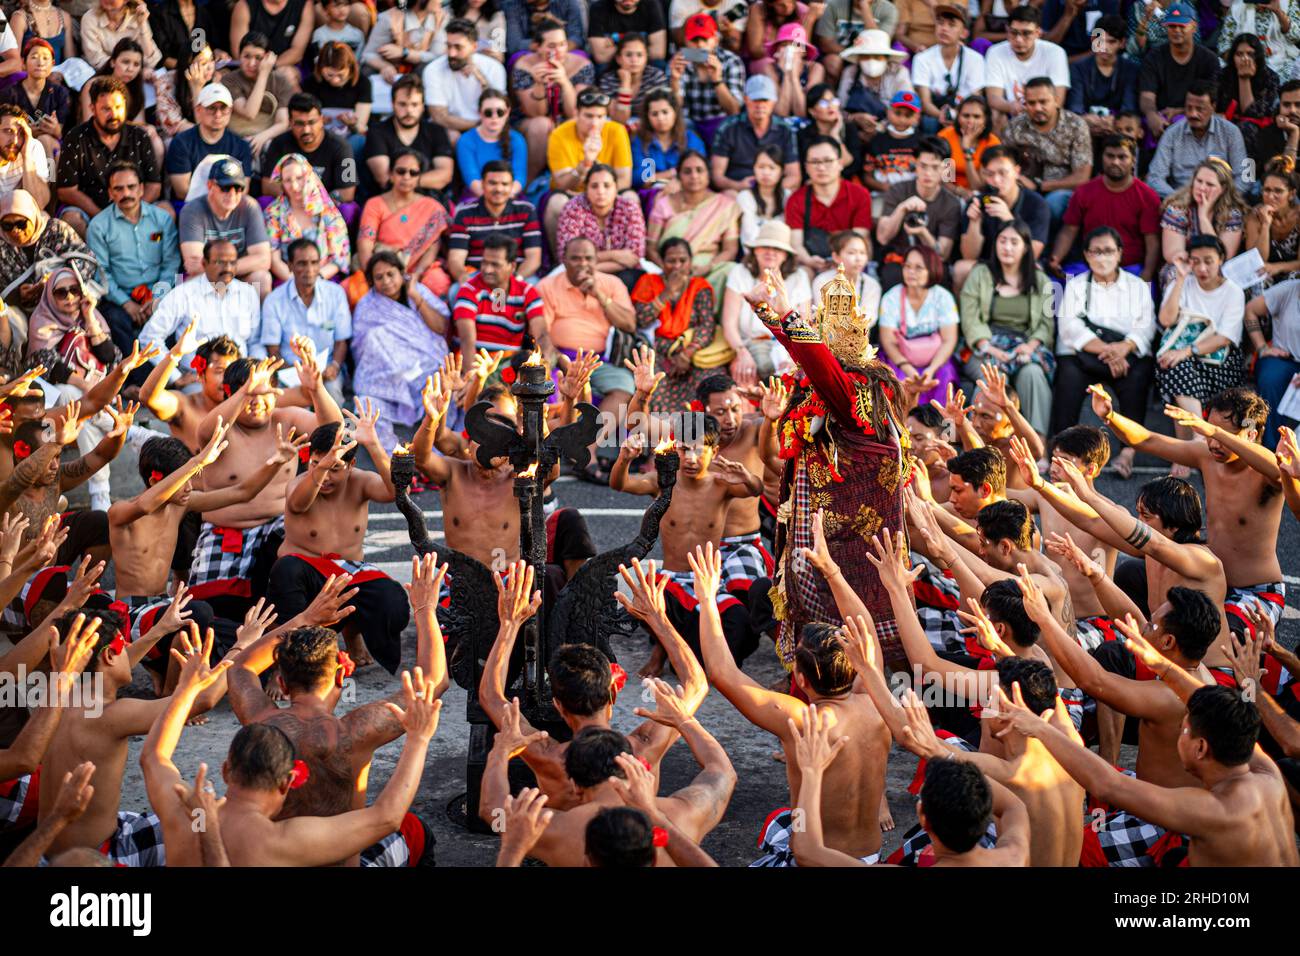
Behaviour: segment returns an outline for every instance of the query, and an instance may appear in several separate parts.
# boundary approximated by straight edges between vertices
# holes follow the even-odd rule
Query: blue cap
[[[1197,22],[1197,15],[1195,10],[1189,3],[1179,0],[1167,8],[1163,22],[1167,24],[1189,24]]]
[[[744,94],[747,99],[759,101],[766,100],[776,101],[777,97],[777,86],[771,78],[762,74],[757,74],[749,77],[745,83]]]
[[[918,113],[921,113],[921,104],[918,96],[913,90],[900,90],[894,94],[890,102],[890,107],[895,108],[909,109]]]

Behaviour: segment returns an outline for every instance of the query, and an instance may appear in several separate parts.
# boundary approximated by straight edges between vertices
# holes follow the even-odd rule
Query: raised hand
[[[833,714],[820,709],[814,704],[809,704],[801,726],[792,718],[787,721],[793,743],[796,761],[801,771],[822,774],[851,738],[845,736],[838,737],[832,744],[830,740],[830,730],[835,720]]]
[[[504,805],[504,816],[499,852],[501,859],[522,860],[535,845],[554,817],[554,812],[544,808],[549,797],[536,788],[525,788],[517,795],[507,795]]]
[[[634,380],[634,386],[636,391],[647,396],[652,394],[666,375],[664,372],[655,373],[655,353],[653,349],[646,346],[639,346],[632,352],[632,358],[624,361],[624,366],[633,372]]]
[[[65,446],[74,444],[79,436],[84,423],[80,419],[81,402],[77,399],[69,402],[52,418],[53,428],[53,441],[60,445]]]
[[[712,467],[716,474],[729,484],[747,484],[751,473],[743,464],[727,458],[721,455],[716,455],[713,460]]]
[[[933,759],[949,755],[952,751],[947,745],[943,744],[934,732],[927,709],[913,690],[909,688],[903,696],[901,702],[907,721],[902,731],[904,740],[900,741],[909,751],[925,759]]]
[[[409,738],[426,742],[433,737],[437,729],[442,702],[435,697],[436,685],[433,681],[426,682],[421,668],[417,666],[412,670],[402,671],[403,707],[389,701],[384,702],[385,707],[396,716]]]
[[[939,386],[938,379],[928,372],[918,372],[907,377],[901,382],[904,399],[904,407],[909,408],[918,405],[919,396]]]
[[[997,686],[997,699],[992,708],[986,708],[990,715],[1005,718],[1010,721],[1010,725],[994,735],[999,739],[1014,731],[1028,736],[1039,737],[1052,726],[1049,720],[1054,713],[1055,708],[1048,709],[1041,715],[1035,715],[1025,704],[1018,681],[1012,684],[1012,697],[1008,698],[1001,686]]]
[[[281,423],[276,423],[276,453],[265,462],[269,466],[273,464],[285,464],[298,459],[300,449],[310,444],[310,434],[305,434],[296,438],[296,428],[291,426],[287,434],[283,433]]]
[[[463,369],[463,355],[458,351],[450,351],[444,359],[440,370],[443,384],[450,392],[459,392],[465,388],[466,381]]]
[[[66,593],[61,605],[69,609],[82,607],[91,594],[96,591],[99,578],[105,569],[106,563],[102,561],[93,564],[88,556],[79,564],[72,580],[68,585]]]
[[[353,435],[357,443],[364,446],[373,446],[378,445],[378,437],[376,431],[376,424],[380,414],[379,408],[368,398],[356,397],[355,402],[358,414],[353,413],[345,409],[341,412],[353,426]]]
[[[824,513],[823,509],[818,509],[813,515],[811,526],[813,541],[813,547],[800,549],[800,554],[807,563],[825,576],[830,575],[839,568],[831,555],[825,539],[824,528]]]
[[[300,618],[305,626],[331,626],[355,611],[353,606],[345,606],[346,602],[355,596],[359,589],[345,590],[351,582],[351,574],[330,575],[321,590],[302,614]]]
[[[78,614],[73,621],[65,641],[60,645],[57,627],[50,626],[51,640],[49,655],[52,673],[58,675],[57,701],[61,704],[81,674],[93,659],[102,619],[94,617],[87,626],[85,614]]]
[[[1022,563],[1017,563],[1017,569],[1018,575],[1015,579],[1023,597],[1023,604],[1027,615],[1034,621],[1040,624],[1052,618],[1052,614],[1044,594],[1042,590],[1034,580],[1026,566]]]
[[[1300,445],[1294,431],[1288,427],[1282,425],[1279,429],[1279,440],[1276,451],[1279,468],[1293,479],[1300,480]]]
[[[129,401],[124,405],[120,395],[112,406],[106,406],[105,410],[115,423],[113,427],[105,436],[111,438],[124,435],[134,422],[134,418],[140,407],[139,403],[135,401]]]
[[[1044,483],[1031,450],[1026,441],[1020,435],[1013,435],[1010,440],[1010,457],[1017,468],[1024,482],[1030,487],[1036,490],[1041,487]]]
[[[21,398],[27,396],[31,391],[31,387],[35,379],[46,373],[46,367],[39,364],[23,372],[0,387],[0,396]]]
[[[199,454],[200,467],[206,467],[216,462],[228,446],[225,437],[233,423],[226,424],[222,417],[218,416],[215,429],[213,434]],[[279,433],[279,428],[277,424],[277,438]]]
[[[431,552],[422,556],[412,556],[411,581],[406,588],[413,611],[417,612],[437,606],[447,570],[446,565],[438,565],[436,553]]]
[[[527,734],[522,732],[522,719],[519,699],[515,697],[507,705],[502,715],[501,723],[493,743],[493,749],[503,751],[510,758],[517,756],[533,744],[546,739],[549,734],[545,731],[537,731]]]
[[[875,625],[869,615],[865,616],[849,616],[844,622],[843,628],[836,636],[836,640],[844,650],[856,673],[864,675],[869,672],[881,672],[881,655],[875,631]]]
[[[620,455],[624,456],[630,459],[634,459],[640,455],[644,450],[647,444],[647,439],[644,433],[640,431],[634,431],[629,433],[620,446]]]
[[[772,376],[766,386],[760,385],[761,394],[760,409],[762,413],[769,422],[777,422],[785,412],[790,396],[790,390],[780,376]]]
[[[1256,696],[1259,692],[1261,671],[1261,656],[1273,642],[1274,628],[1271,617],[1266,613],[1251,609],[1246,612],[1248,619],[1254,627],[1254,634],[1243,634],[1240,640],[1231,632],[1219,645],[1228,658],[1238,685],[1244,691],[1249,687]]]
[[[602,364],[599,356],[594,352],[579,349],[576,357],[570,363],[568,369],[559,373],[559,390],[563,398],[571,402],[576,402],[580,400],[593,372]]]
[[[284,363],[279,359],[266,359],[253,363],[245,386],[247,395],[269,394],[275,391],[274,382],[274,377]],[[302,376],[307,364],[305,359],[296,366],[303,384],[303,388],[308,388],[307,379]],[[313,364],[312,368],[318,379],[319,371]],[[314,392],[314,386],[308,390]]]
[[[981,377],[977,384],[979,389],[990,402],[1005,410],[1012,404],[1007,391],[1007,376],[994,364],[985,362],[981,366]]]
[[[1164,414],[1176,424],[1184,427],[1196,434],[1208,438],[1215,434],[1216,427],[1199,415],[1194,414],[1176,405],[1166,404],[1164,408]]]
[[[1051,474],[1054,479],[1066,482],[1073,491],[1081,500],[1085,500],[1091,489],[1081,471],[1073,461],[1060,456],[1054,456],[1051,463]]]
[[[507,572],[494,574],[494,580],[498,593],[498,615],[500,623],[512,625],[517,628],[536,614],[541,605],[542,597],[540,592],[533,589],[535,574],[534,567],[521,559],[510,564]]]
[[[451,401],[451,389],[445,385],[441,372],[435,372],[432,376],[428,376],[421,393],[422,403],[426,414],[434,427],[445,418]]]
[[[328,452],[316,461],[315,469],[319,472],[327,472],[339,465],[344,463],[344,457],[353,446],[355,442],[343,427],[339,427],[335,433],[334,439]]]
[[[909,567],[909,553],[901,530],[891,536],[887,530],[883,534],[874,535],[871,542],[875,554],[864,552],[868,561],[878,570],[882,584],[888,589],[896,589],[907,590],[923,571],[921,566]]]
[[[1077,545],[1069,532],[1062,534],[1053,532],[1046,544],[1047,550],[1068,560],[1078,572],[1091,581],[1095,581],[1105,574],[1105,568],[1093,559]]]
[[[18,553],[22,545],[23,536],[29,525],[29,519],[22,514],[6,513],[0,519],[0,563],[12,569]]]
[[[65,773],[50,816],[70,823],[78,819],[90,805],[95,789],[90,782],[97,766],[88,760],[79,764],[72,770]]]
[[[191,620],[188,630],[180,630],[174,638],[170,654],[181,666],[175,693],[181,694],[191,690],[198,694],[216,682],[233,663],[233,659],[225,659],[211,667],[209,662],[215,638],[215,632],[209,627],[205,637],[200,639],[199,626]]]
[[[701,602],[714,602],[720,583],[722,564],[720,551],[714,549],[713,543],[709,541],[703,546],[698,546],[692,551],[687,551],[687,559],[694,575],[694,586],[696,599]]]
[[[172,347],[171,352],[178,360],[185,355],[195,352],[199,344],[197,333],[197,318],[192,318],[185,328],[177,341]]]
[[[656,801],[656,783],[654,774],[634,755],[627,753],[620,753],[614,757],[616,765],[623,771],[624,777],[610,776],[609,781],[626,805],[641,810],[652,818],[660,816]]]
[[[497,369],[507,354],[503,351],[491,353],[484,349],[479,349],[476,354],[470,370],[470,375],[479,380],[480,384],[488,379]]]
[[[273,625],[277,618],[274,604],[268,604],[264,596],[246,613],[242,625],[237,629],[236,636],[238,646],[245,647],[260,639],[267,629]]]
[[[1124,619],[1114,618],[1114,624],[1116,628],[1125,638],[1125,645],[1143,664],[1159,673],[1160,669],[1169,665],[1169,660],[1146,640],[1141,628],[1131,614],[1127,614]]]
[[[213,783],[207,780],[208,765],[201,761],[192,788],[182,780],[174,784],[173,788],[177,797],[190,814],[192,820],[204,819],[208,828],[212,828],[218,819],[219,812],[226,802],[226,797],[217,798]]]
[[[150,344],[142,351],[140,341],[136,340],[133,344],[132,352],[128,356],[124,357],[118,365],[118,370],[123,374],[128,374],[136,369],[141,367],[161,354],[161,349],[155,344]]]
[[[177,631],[190,620],[191,614],[187,609],[192,599],[191,593],[184,583],[178,581],[175,594],[163,615],[157,620],[156,627],[162,628],[164,634],[173,633]]]
[[[1094,384],[1089,386],[1087,390],[1090,396],[1092,409],[1097,417],[1105,421],[1114,411],[1112,398],[1100,384]]]
[[[964,392],[950,383],[948,389],[946,402],[942,405],[936,400],[932,399],[929,404],[938,411],[942,417],[960,431],[961,426],[965,423],[967,414]]]
[[[973,598],[967,598],[968,611],[957,610],[958,617],[970,626],[960,630],[964,634],[973,634],[981,645],[999,658],[1015,656],[1013,650],[1000,638],[992,622],[979,602]]]
[[[680,730],[682,725],[693,718],[695,709],[683,688],[679,686],[675,688],[659,678],[646,678],[643,682],[653,693],[657,707],[653,712],[640,707],[634,709],[634,714],[665,726]]]
[[[631,569],[621,564],[618,571],[632,593],[630,597],[620,591],[615,593],[615,600],[634,617],[645,622],[653,620],[667,620],[667,615],[664,594],[668,578],[658,576],[656,562],[652,560],[643,565],[639,559],[633,558]]]

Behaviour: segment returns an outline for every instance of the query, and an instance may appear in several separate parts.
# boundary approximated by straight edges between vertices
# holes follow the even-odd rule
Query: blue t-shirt
[[[247,176],[252,174],[253,160],[251,148],[245,139],[234,134],[227,129],[215,144],[209,144],[203,140],[198,127],[194,126],[182,132],[173,138],[167,150],[165,160],[165,170],[168,175],[193,173],[203,159],[212,154],[225,154],[238,158]]]
[[[643,144],[640,136],[632,135],[631,140],[634,187],[643,188],[659,173],[671,169],[675,169],[683,152],[675,143],[666,151],[653,136],[647,144]],[[686,149],[696,151],[707,156],[708,152],[702,140],[693,130],[688,128],[686,132]],[[645,163],[646,158],[650,160],[650,164]]]
[[[486,163],[502,159],[500,143],[486,143],[479,134],[476,127],[461,134],[456,146],[456,159],[462,182],[468,187],[470,183],[482,179],[482,170]],[[510,130],[511,160],[514,179],[522,185],[527,185],[527,142],[519,132]]]

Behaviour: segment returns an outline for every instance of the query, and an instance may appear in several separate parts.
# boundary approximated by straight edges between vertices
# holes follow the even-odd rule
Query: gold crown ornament
[[[856,288],[845,276],[844,266],[840,265],[835,276],[821,289],[821,303],[815,308],[815,320],[823,342],[841,364],[847,366],[864,366],[875,360],[878,350],[870,344],[869,337],[871,322],[865,313],[860,311]]]

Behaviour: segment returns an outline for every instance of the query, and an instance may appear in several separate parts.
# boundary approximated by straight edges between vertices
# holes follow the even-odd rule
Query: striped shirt
[[[476,328],[476,346],[492,352],[513,350],[521,347],[525,326],[534,321],[544,319],[543,301],[535,288],[512,275],[507,290],[494,290],[485,284],[482,274],[478,273],[461,285],[454,305],[453,321],[458,324],[463,321],[474,321]]]
[[[518,243],[520,263],[525,250],[542,247],[542,231],[536,208],[529,202],[522,200],[509,200],[499,217],[494,217],[489,211],[484,200],[480,198],[459,207],[452,223],[448,238],[448,248],[467,250],[466,267],[477,270],[482,258],[484,238],[492,234],[502,234],[513,238]]]

